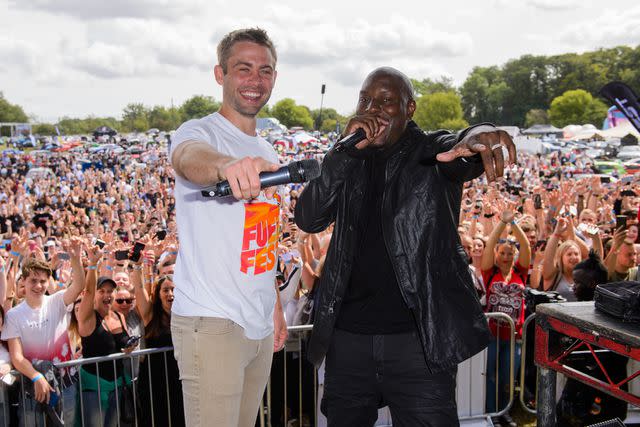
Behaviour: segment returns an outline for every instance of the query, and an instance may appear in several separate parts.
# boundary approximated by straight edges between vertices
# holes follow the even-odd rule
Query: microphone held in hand
[[[320,176],[320,165],[318,161],[314,159],[308,159],[290,163],[274,172],[263,172],[259,174],[260,178],[260,187],[264,188],[291,183],[300,183],[309,181]],[[201,190],[202,196],[210,198],[213,197],[223,197],[231,195],[232,191],[228,181],[225,180],[218,183],[212,187]]]
[[[366,134],[363,128],[358,128],[356,131],[346,136],[334,144],[334,149],[337,151],[343,151],[354,148],[356,144],[366,139]]]

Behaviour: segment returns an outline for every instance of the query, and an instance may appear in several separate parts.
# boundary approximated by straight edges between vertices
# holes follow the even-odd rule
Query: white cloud
[[[637,45],[640,40],[640,5],[626,10],[620,10],[616,11],[605,9],[603,14],[568,26],[564,31],[561,31],[559,38],[563,41],[572,45],[580,46],[585,48],[602,47],[611,47],[622,44]]]
[[[42,11],[57,14],[61,14],[88,20],[95,20],[108,19],[116,17],[153,17],[167,19],[173,19],[196,14],[206,5],[205,0],[139,0],[133,1],[127,0],[9,0],[9,4],[12,8]]]
[[[0,63],[0,71],[6,71],[10,69],[17,68],[26,73],[33,73],[37,71],[40,60],[38,53],[38,48],[33,44],[25,41],[12,39],[5,37],[0,37],[0,58],[4,58]]]
[[[527,0],[527,4],[532,7],[546,11],[556,11],[569,10],[578,7],[582,3],[581,0]]]

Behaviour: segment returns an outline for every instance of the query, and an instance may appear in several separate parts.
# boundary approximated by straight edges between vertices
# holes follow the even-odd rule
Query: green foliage
[[[313,121],[308,107],[296,105],[296,102],[290,98],[284,98],[276,103],[271,109],[272,116],[278,119],[284,126],[288,127],[301,126],[308,130],[313,128]]]
[[[40,124],[37,124],[32,127],[32,132],[34,135],[51,136],[56,135],[55,125],[44,123]]]
[[[57,124],[59,129],[62,134],[70,135],[85,134],[91,134],[98,126],[107,126],[117,130],[121,130],[121,123],[116,119],[111,117],[101,118],[90,116],[83,119],[77,118],[63,117]]]
[[[536,124],[548,124],[550,123],[547,111],[542,109],[532,109],[526,114],[525,121],[525,127],[530,127]]]
[[[0,92],[0,122],[14,122],[25,123],[29,121],[29,119],[27,115],[24,111],[21,106],[13,104],[6,100],[2,92]],[[9,136],[10,130],[9,128],[2,128],[3,136]]]
[[[320,109],[311,110],[311,114],[313,121],[315,129],[319,129],[323,131],[331,131],[336,129],[336,123],[341,123],[341,127],[345,124],[348,119],[340,114],[333,108],[323,108],[322,112],[322,116],[320,118]],[[320,124],[320,120],[322,120],[322,124]]]
[[[636,90],[640,89],[640,45],[633,48],[624,46],[579,54],[571,53],[546,57],[528,55],[509,61],[501,67],[475,67],[460,88],[465,118],[472,123],[487,121],[502,125],[515,125],[522,126],[527,124],[527,113],[533,110],[547,110],[552,100],[567,91],[582,88],[596,98],[599,89],[608,82],[614,80],[623,81]],[[590,121],[598,125],[600,110],[596,102],[590,109],[596,108]]]
[[[444,129],[458,130],[468,126],[467,122],[463,119],[463,112],[460,97],[456,94],[452,92],[437,92],[432,94],[421,96],[417,101],[417,108],[414,117],[415,122],[423,129],[428,130]]]
[[[221,103],[217,102],[213,97],[201,95],[195,95],[188,99],[181,105],[180,110],[182,114],[182,120],[185,121],[196,118],[201,118],[219,110],[221,106]]]
[[[553,100],[548,114],[551,122],[554,126],[563,127],[569,124],[574,124],[599,123],[606,117],[607,111],[607,107],[602,101],[593,98],[591,94],[582,89],[567,91]]]
[[[258,113],[256,117],[259,118],[267,118],[272,117],[271,111],[269,106],[265,104],[262,108]]]
[[[148,110],[142,103],[130,103],[123,109],[122,131],[127,132],[143,132],[149,129]]]
[[[182,122],[182,117],[179,109],[175,108],[166,108],[162,106],[156,106],[147,111],[147,118],[149,127],[146,129],[155,128],[166,131],[177,129]]]
[[[337,120],[335,119],[323,119],[320,129],[321,132],[331,132],[336,130]]]
[[[454,83],[452,78],[445,76],[441,76],[439,79],[433,80],[429,78],[425,78],[420,81],[416,79],[410,79],[413,86],[414,92],[416,96],[419,96],[431,94],[439,92],[455,92],[456,90]]]

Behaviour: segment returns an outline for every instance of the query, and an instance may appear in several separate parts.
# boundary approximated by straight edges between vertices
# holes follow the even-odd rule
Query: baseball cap
[[[116,282],[112,279],[106,276],[102,276],[98,278],[97,283],[97,287],[99,290],[102,286],[106,285],[110,285],[114,287],[115,288],[117,287]]]

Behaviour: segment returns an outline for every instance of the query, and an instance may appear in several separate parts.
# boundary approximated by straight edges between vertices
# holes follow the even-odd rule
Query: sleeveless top
[[[104,328],[102,316],[94,309],[96,317],[96,326],[91,335],[85,337],[81,337],[82,342],[83,356],[85,358],[105,356],[115,353],[119,353],[125,346],[129,336],[123,323],[121,315],[117,315],[122,327],[122,332],[114,334]],[[96,365],[98,365],[99,371],[99,376],[103,379],[111,381],[115,379],[113,361],[107,361],[98,363],[83,365],[83,369],[92,374],[97,375]],[[116,368],[118,372],[118,376],[122,376],[122,360],[116,360]]]
[[[573,291],[574,284],[568,281],[563,274],[559,273],[559,280],[557,280],[556,285],[552,290],[554,290],[557,292],[569,302],[573,302],[577,301],[577,297],[575,295]]]

